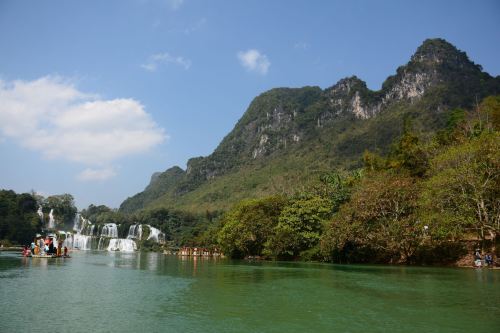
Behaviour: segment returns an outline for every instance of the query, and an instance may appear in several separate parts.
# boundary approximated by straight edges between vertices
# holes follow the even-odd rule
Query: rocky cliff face
[[[210,179],[227,171],[245,160],[262,158],[278,151],[288,149],[298,144],[307,136],[306,131],[313,126],[320,128],[327,126],[337,118],[349,116],[362,120],[372,118],[394,103],[415,103],[424,96],[429,89],[448,83],[455,75],[450,75],[450,72],[481,75],[481,68],[470,61],[465,54],[443,39],[426,40],[417,50],[407,65],[398,68],[396,75],[388,78],[380,91],[372,91],[367,88],[366,83],[355,76],[343,79],[330,88],[323,91],[316,87],[309,87],[298,89],[274,89],[259,96],[252,102],[247,112],[229,135],[224,140],[212,155],[187,167],[190,173],[198,173],[202,178]],[[233,160],[224,159],[226,163],[220,163],[220,155],[227,157],[230,155],[239,157]]]
[[[451,44],[441,39],[428,39],[420,46],[407,64],[398,68],[395,75],[388,77],[379,91],[373,91],[367,88],[366,83],[355,76],[344,78],[331,87],[323,90],[318,87],[290,88],[279,88],[268,91],[255,98],[235,127],[223,140],[210,156],[190,159],[185,172],[178,168],[168,170],[163,174],[153,175],[151,183],[145,191],[125,201],[121,206],[122,210],[132,210],[144,205],[153,197],[169,192],[175,196],[181,196],[198,188],[201,184],[215,179],[249,164],[290,153],[305,147],[322,133],[342,122],[353,126],[361,122],[367,122],[385,112],[391,112],[394,105],[410,106],[420,104],[423,112],[433,112],[453,107],[468,107],[475,98],[500,92],[500,78],[494,78],[483,72],[481,67],[470,61],[465,53],[458,50]]]

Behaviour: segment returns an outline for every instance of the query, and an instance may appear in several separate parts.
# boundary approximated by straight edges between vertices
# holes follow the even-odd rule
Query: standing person
[[[42,236],[38,241],[39,249],[40,247],[40,252],[43,252],[44,246],[44,242]]]
[[[64,248],[64,256],[67,257],[68,255],[68,249],[66,245]]]
[[[35,246],[34,254],[37,255],[39,255],[40,251],[40,248],[37,243]]]
[[[31,242],[31,253],[34,254],[35,248],[35,241]]]
[[[61,243],[58,243],[57,249],[56,256],[59,257],[62,255],[62,247]]]
[[[474,264],[476,268],[481,268],[482,264],[482,260],[481,253],[479,248],[477,248],[474,255],[475,259]]]
[[[48,249],[48,253],[52,255],[53,254],[55,253],[53,241],[52,243],[52,240],[49,241]]]

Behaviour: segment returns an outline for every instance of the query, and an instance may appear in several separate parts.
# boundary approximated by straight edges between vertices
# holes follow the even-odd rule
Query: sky
[[[231,130],[253,99],[261,93],[274,87],[333,86],[340,78],[355,75],[366,81],[369,88],[378,90],[387,76],[394,74],[397,67],[406,64],[419,45],[427,38],[444,38],[461,50],[493,76],[500,75],[500,1],[404,1],[216,0],[90,0],[84,1],[0,0],[0,188],[23,192],[35,191],[45,196],[70,192],[80,210],[92,203],[117,208],[123,200],[145,189],[153,172],[163,171],[175,165],[185,168],[188,158],[209,155]]]

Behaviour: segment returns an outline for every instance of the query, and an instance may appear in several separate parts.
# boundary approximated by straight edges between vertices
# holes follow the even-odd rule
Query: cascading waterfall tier
[[[126,240],[118,237],[118,226],[114,223],[109,223],[102,225],[94,225],[91,221],[86,219],[77,212],[74,219],[73,229],[74,233],[68,232],[60,232],[61,236],[64,233],[66,237],[62,245],[72,249],[87,250],[94,250],[132,252],[137,250],[137,241],[144,240],[150,240],[162,244],[165,242],[165,234],[158,229],[150,225],[136,224],[130,226]],[[143,227],[149,228],[149,233],[146,239],[143,239]]]
[[[135,224],[130,226],[129,231],[127,238],[128,239],[138,239],[140,240],[142,236],[142,224]]]
[[[107,237],[114,238],[118,238],[118,232],[117,225],[114,223],[109,223],[104,225],[101,231],[101,237]]]
[[[149,228],[149,234],[146,240],[152,240],[156,242],[161,244],[165,243],[165,234],[163,233],[158,229],[148,224],[146,224],[147,228]],[[131,239],[142,240],[143,232],[143,225],[141,224],[135,224],[130,226],[128,234],[127,239]]]
[[[83,222],[79,213],[76,213],[75,215],[73,229],[75,232],[80,233],[83,228]]]
[[[44,220],[44,216],[42,208],[42,206],[39,206],[38,211],[37,209],[37,214],[39,215],[42,225],[43,225]]]
[[[85,232],[90,229],[88,228],[93,226],[91,222],[82,217],[78,212],[75,215],[73,227],[75,234],[71,233],[70,232],[66,233],[66,238],[64,242],[63,241],[63,246],[73,249],[86,250],[92,250],[93,237]]]
[[[51,209],[49,214],[49,218],[48,229],[54,229],[55,227],[55,221],[53,213],[54,209]]]
[[[150,232],[149,236],[147,240],[153,240],[158,243],[164,243],[165,241],[165,234],[163,233],[158,229],[149,225],[147,226],[150,228]]]
[[[109,251],[131,252],[133,252],[137,250],[137,246],[134,240],[130,239],[120,239],[112,238],[114,239],[110,239],[107,249]]]
[[[63,246],[65,246],[72,249],[87,250],[91,250],[92,248],[92,237],[90,236],[79,234],[74,234],[68,233],[67,232],[65,241],[63,242]]]

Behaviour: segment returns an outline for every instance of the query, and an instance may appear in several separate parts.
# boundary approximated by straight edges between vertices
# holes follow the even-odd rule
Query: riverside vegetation
[[[495,251],[500,220],[500,146],[499,133],[500,97],[487,97],[474,113],[458,110],[452,113],[447,128],[439,132],[427,142],[423,141],[408,127],[394,144],[388,156],[383,157],[368,151],[363,156],[364,168],[351,172],[337,172],[324,176],[317,185],[291,196],[275,196],[242,202],[229,211],[214,230],[207,234],[212,237],[206,244],[218,242],[226,252],[233,256],[267,256],[280,259],[302,258],[338,262],[422,263],[452,263],[469,251],[466,240]]]
[[[385,80],[380,91],[370,91],[358,77],[347,78],[324,90],[317,87],[273,89],[257,97],[233,129],[210,156],[190,159],[186,170],[176,167],[154,174],[148,187],[142,192],[124,201],[118,210],[92,205],[81,213],[97,224],[118,223],[120,237],[125,236],[129,226],[136,223],[146,223],[163,230],[169,247],[184,246],[216,247],[233,257],[255,256],[282,259],[322,260],[337,262],[424,263],[453,263],[477,245],[495,251],[500,220],[499,183],[499,151],[500,77],[492,77],[468,59],[467,55],[442,39],[431,39],[424,42],[406,65],[398,68],[396,74]],[[14,216],[25,214],[27,235],[36,229],[36,204],[27,205],[28,213],[22,213],[13,193],[4,191],[1,199],[9,197],[11,204],[0,205],[0,237],[21,242]],[[157,249],[158,245],[143,244],[142,249]]]

